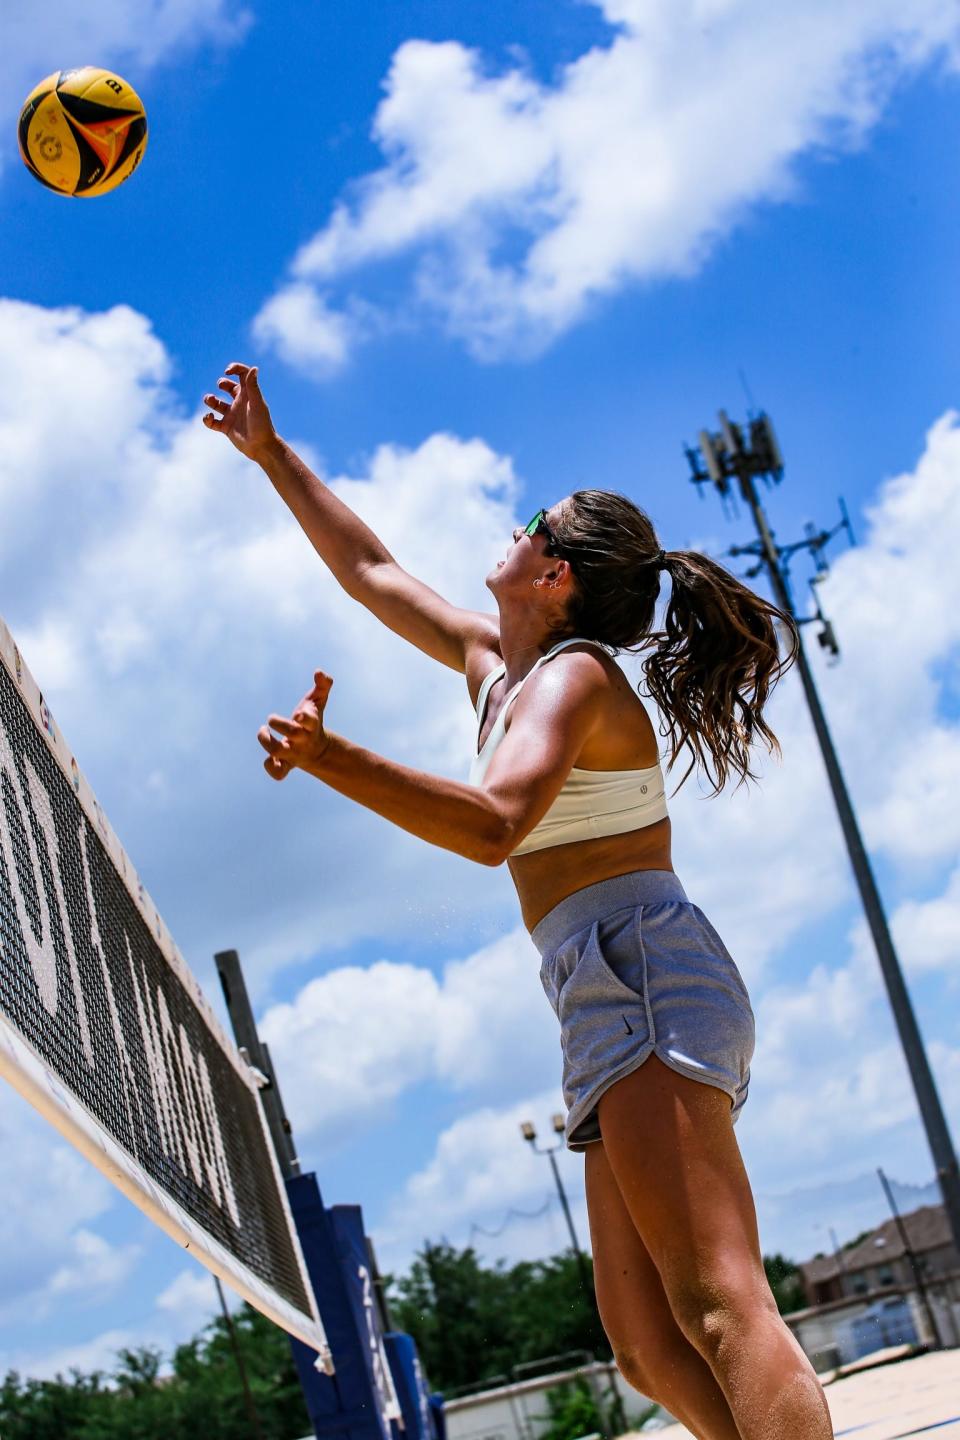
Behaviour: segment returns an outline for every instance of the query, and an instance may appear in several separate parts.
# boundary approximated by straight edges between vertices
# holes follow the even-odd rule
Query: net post
[[[268,1083],[261,1088],[260,1097],[282,1175],[285,1181],[301,1173],[290,1124],[286,1115],[268,1047],[260,1041],[237,950],[231,949],[215,953],[214,957],[234,1035],[241,1051],[245,1051],[250,1063],[263,1073]]]

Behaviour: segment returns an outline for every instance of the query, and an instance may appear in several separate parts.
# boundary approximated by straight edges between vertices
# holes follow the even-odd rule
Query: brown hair
[[[650,517],[627,497],[612,491],[583,490],[572,493],[552,526],[559,554],[569,561],[577,584],[566,618],[569,633],[600,641],[617,651],[653,651],[642,664],[646,690],[662,713],[661,735],[670,741],[669,770],[685,745],[693,755],[678,790],[698,763],[718,795],[733,772],[742,781],[757,778],[750,766],[750,748],[758,739],[779,756],[781,746],[761,714],[775,683],[795,660],[799,643],[796,621],[747,587],[718,562],[695,550],[662,552]],[[673,585],[661,631],[652,631],[662,569],[667,570]],[[786,644],[786,654],[780,658],[776,626],[779,622]]]

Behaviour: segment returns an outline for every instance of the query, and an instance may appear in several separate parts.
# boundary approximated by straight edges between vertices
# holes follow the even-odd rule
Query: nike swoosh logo
[[[634,1033],[633,1029],[630,1025],[625,1015],[622,1014],[622,1019],[623,1019],[627,1034],[631,1035]]]

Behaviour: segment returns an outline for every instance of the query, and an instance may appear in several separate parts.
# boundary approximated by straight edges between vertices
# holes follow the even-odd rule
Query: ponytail
[[[778,740],[762,716],[774,684],[796,659],[800,641],[794,619],[753,592],[719,563],[696,551],[663,552],[649,517],[627,497],[611,491],[587,490],[572,493],[553,525],[559,554],[568,559],[577,584],[566,618],[567,633],[601,641],[617,651],[649,652],[642,665],[646,690],[664,717],[660,734],[670,742],[669,770],[685,746],[693,756],[678,789],[699,764],[718,795],[732,774],[742,781],[757,778],[750,766],[750,747],[760,740],[771,753],[781,754]],[[662,570],[668,571],[673,586],[661,631],[652,630]],[[782,660],[778,651],[778,623],[786,645]]]
[[[651,633],[640,648],[653,650],[643,664],[646,689],[664,717],[661,733],[670,742],[669,770],[685,745],[693,755],[680,786],[699,763],[717,795],[733,773],[739,777],[737,785],[757,777],[751,767],[750,747],[760,739],[770,753],[781,754],[779,742],[762,715],[772,687],[794,661],[800,644],[795,620],[752,591],[717,562],[697,551],[668,552],[662,561],[672,580],[672,592],[665,613],[663,631]],[[781,625],[786,643],[784,658],[779,653],[776,623]]]

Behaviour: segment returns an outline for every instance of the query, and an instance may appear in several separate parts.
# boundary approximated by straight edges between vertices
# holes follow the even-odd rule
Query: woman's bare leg
[[[708,1364],[683,1334],[673,1316],[659,1274],[630,1217],[602,1146],[597,1142],[586,1150],[586,1187],[598,1308],[618,1366],[625,1379],[645,1396],[662,1404],[700,1440],[742,1440],[723,1394]]]
[[[729,1097],[716,1088],[681,1076],[652,1056],[643,1066],[617,1083],[600,1099],[599,1112],[604,1150],[628,1212],[660,1276],[672,1312],[681,1331],[704,1358],[722,1390],[742,1440],[832,1440],[833,1431],[825,1396],[811,1365],[778,1312],[764,1272],[752,1196],[731,1121]]]

